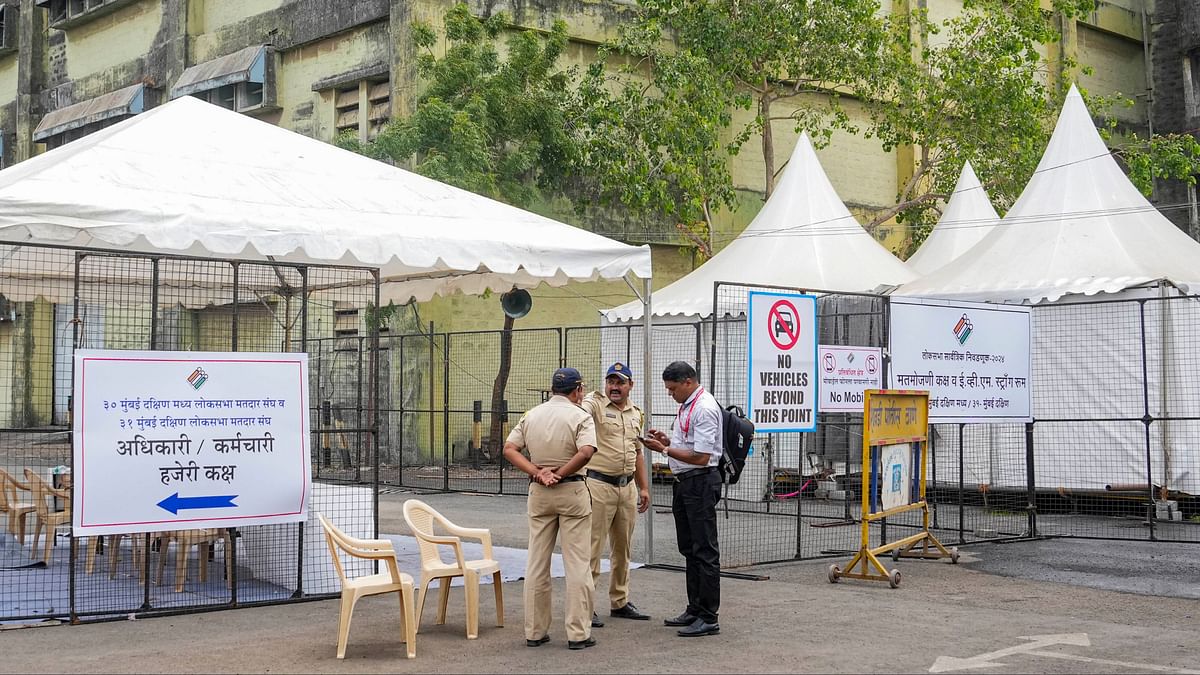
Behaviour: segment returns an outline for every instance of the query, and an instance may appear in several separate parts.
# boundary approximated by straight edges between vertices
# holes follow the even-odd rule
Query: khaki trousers
[[[629,571],[631,542],[636,520],[637,490],[636,484],[631,482],[622,487],[588,477],[587,482],[592,501],[591,530],[591,568],[593,585],[600,575],[600,563],[607,539],[610,546],[611,575],[609,585],[610,609],[617,609],[625,606],[629,600]]]
[[[561,551],[566,574],[565,627],[568,641],[582,641],[590,637],[592,608],[593,581],[589,571],[590,553],[591,501],[585,481],[575,481],[547,487],[532,482],[529,486],[527,508],[529,527],[529,549],[524,585],[525,639],[535,640],[549,634],[551,618],[551,561],[556,539],[561,535]]]

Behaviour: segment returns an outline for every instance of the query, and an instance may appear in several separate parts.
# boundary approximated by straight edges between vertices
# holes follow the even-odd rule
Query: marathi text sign
[[[890,311],[891,385],[897,388],[930,391],[930,421],[934,423],[959,422],[1031,422],[1030,389],[1030,307],[919,299],[892,298]]]
[[[813,295],[760,292],[749,292],[748,297],[748,352],[749,378],[747,415],[754,422],[757,432],[792,432],[811,431],[815,429],[817,336],[816,327],[816,299]]]
[[[310,479],[307,354],[283,353],[140,352],[132,351],[80,350],[75,351],[74,411],[74,534],[81,536],[137,532],[298,522],[306,521]]]
[[[818,412],[846,412],[861,413],[863,409],[863,392],[868,389],[882,389],[882,348],[820,345],[818,356],[819,388],[820,396]]]

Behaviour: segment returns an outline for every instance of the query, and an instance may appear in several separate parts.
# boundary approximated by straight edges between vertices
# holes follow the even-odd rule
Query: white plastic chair
[[[324,515],[317,515],[324,530],[331,557],[342,584],[341,606],[337,647],[337,659],[344,659],[352,613],[356,603],[362,597],[393,592],[399,592],[402,618],[402,636],[407,648],[407,658],[414,658],[416,654],[415,640],[417,624],[414,614],[413,598],[414,582],[411,576],[399,571],[392,542],[388,540],[364,540],[351,537],[334,526]],[[386,572],[351,579],[347,578],[339,555],[339,551],[356,558],[384,561]]]
[[[498,627],[504,626],[504,617],[500,567],[493,555],[490,531],[482,528],[466,528],[455,525],[427,504],[419,500],[411,499],[405,502],[403,509],[405,521],[418,540],[422,564],[421,584],[417,602],[418,630],[427,591],[433,580],[440,579],[440,601],[436,624],[444,624],[452,578],[460,576],[464,578],[467,618],[467,639],[476,639],[478,635],[479,603],[479,587],[481,576],[492,574]],[[465,560],[460,539],[465,537],[479,540],[482,544],[484,558],[477,560]],[[455,562],[447,563],[441,558],[440,545],[452,546],[455,554]],[[437,535],[434,530],[435,523],[451,535]]]

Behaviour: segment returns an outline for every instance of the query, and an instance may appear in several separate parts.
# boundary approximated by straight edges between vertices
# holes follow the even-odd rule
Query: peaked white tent
[[[1112,485],[1147,485],[1147,469],[1154,485],[1193,494],[1200,493],[1199,446],[1187,423],[1156,420],[1148,429],[1140,420],[1146,412],[1156,417],[1200,409],[1200,375],[1180,365],[1180,354],[1191,353],[1190,331],[1178,327],[1200,323],[1200,311],[1189,301],[1097,303],[1093,301],[1176,297],[1179,289],[1200,291],[1200,246],[1159,213],[1127,179],[1098,134],[1079,92],[1072,86],[1039,167],[1017,202],[994,230],[962,256],[934,272],[894,291],[898,295],[1037,304],[1032,326],[1033,416],[1039,420],[1122,419],[1035,427],[1036,481],[1041,487],[1102,492]],[[1021,489],[1025,484],[1023,429],[1011,427],[974,428],[965,459],[968,482]]]
[[[898,285],[916,278],[906,265],[869,235],[860,225],[839,198],[821,166],[807,133],[802,133],[772,195],[746,229],[737,238],[692,273],[654,292],[653,313],[658,316],[682,315],[706,318],[712,311],[713,283],[718,281],[843,292],[866,292],[883,285]],[[632,302],[606,311],[609,321],[625,321],[642,316],[642,302]]]
[[[970,163],[965,162],[953,193],[940,219],[918,250],[905,261],[917,275],[928,275],[960,256],[980,241],[995,228],[999,218]]]
[[[1010,302],[1056,300],[1068,294],[1113,293],[1131,287],[1165,279],[1181,288],[1200,287],[1200,244],[1188,237],[1154,208],[1128,180],[1099,136],[1078,90],[1072,85],[1050,142],[1032,179],[998,227],[965,254],[933,272],[894,291],[899,295]]]
[[[380,269],[383,300],[426,300],[437,294],[468,293],[588,280],[621,278],[629,272],[645,280],[651,277],[650,248],[630,246],[524,211],[189,97],[183,97],[0,172],[0,241],[18,244],[49,244],[249,260],[362,266]],[[70,270],[51,270],[24,249],[9,246],[0,257],[0,292],[19,300],[23,292],[62,302],[70,298]],[[23,279],[23,285],[4,284],[6,278]]]

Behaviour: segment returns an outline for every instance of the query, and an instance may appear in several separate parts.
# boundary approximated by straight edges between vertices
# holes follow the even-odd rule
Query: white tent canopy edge
[[[652,273],[649,247],[627,245],[418,175],[190,97],[183,97],[0,172],[0,241],[20,245],[40,244],[252,261],[355,266],[379,269],[383,301],[427,300],[436,295],[484,291],[634,276],[648,280]],[[0,282],[15,264],[27,285],[33,268],[11,258],[0,265]],[[63,271],[41,270],[48,282]]]

